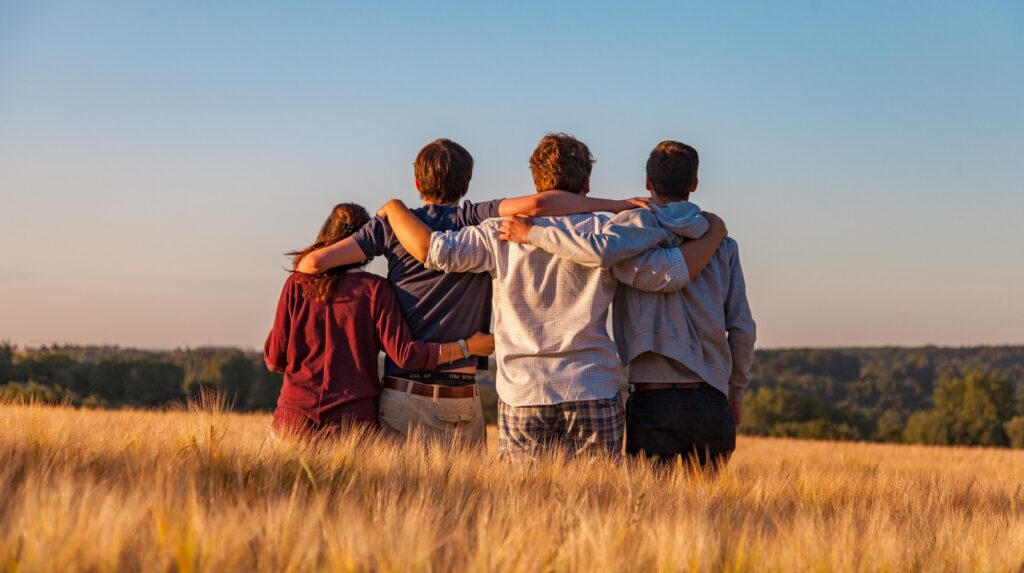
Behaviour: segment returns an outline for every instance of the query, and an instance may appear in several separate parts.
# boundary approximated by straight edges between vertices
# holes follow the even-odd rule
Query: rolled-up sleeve
[[[466,227],[458,231],[435,232],[431,236],[430,245],[425,263],[426,268],[448,273],[456,272],[463,273],[470,272],[477,273],[494,271],[494,244],[489,233],[489,227],[481,226]]]
[[[641,291],[650,292],[674,292],[686,287],[690,281],[689,271],[684,256],[679,248],[653,249],[631,259],[613,265],[610,269],[612,276],[620,282]]]
[[[595,232],[582,232],[574,228],[548,227],[534,226],[528,236],[528,243],[558,257],[589,267],[600,267],[609,268],[616,264],[630,259],[652,248],[669,246],[672,242],[668,232],[657,226],[654,216],[642,209],[618,214],[611,219],[603,222],[599,230]]]

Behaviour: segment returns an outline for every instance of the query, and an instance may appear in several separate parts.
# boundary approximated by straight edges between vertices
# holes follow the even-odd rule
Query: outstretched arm
[[[641,291],[666,293],[676,291],[687,286],[712,259],[724,235],[724,231],[710,231],[699,239],[684,242],[680,247],[650,250],[629,260],[620,262],[610,268],[611,274],[617,281]]]
[[[504,220],[498,238],[515,242],[532,244],[554,255],[585,266],[614,268],[621,273],[621,281],[643,290],[663,290],[632,285],[633,279],[669,264],[672,260],[662,257],[657,259],[657,264],[652,264],[655,259],[642,255],[657,244],[657,237],[663,230],[650,227],[615,225],[608,225],[599,233],[582,233],[574,230],[549,227],[542,229],[535,227],[528,218],[518,217]],[[725,223],[713,213],[703,213],[709,224],[709,230],[698,239],[683,242],[678,249],[684,258],[690,281],[694,278],[709,264],[721,242],[728,233]]]
[[[391,199],[378,211],[378,216],[387,218],[396,237],[408,253],[423,264],[426,260],[430,244],[430,237],[433,231],[410,210],[401,200]]]
[[[450,231],[436,233],[407,208],[401,200],[393,199],[384,205],[377,215],[387,218],[396,237],[406,250],[429,269],[445,272],[488,272],[492,270],[493,262],[490,242],[478,226],[463,227],[459,232]]]
[[[503,199],[499,206],[499,216],[508,217],[519,215],[534,216],[554,216],[598,212],[608,212],[615,213],[636,208],[650,199],[640,198],[624,200],[593,198],[565,191],[545,191],[526,196]]]
[[[295,266],[296,271],[308,274],[315,274],[322,273],[332,268],[358,263],[369,258],[351,236],[342,240],[311,252],[302,258]]]

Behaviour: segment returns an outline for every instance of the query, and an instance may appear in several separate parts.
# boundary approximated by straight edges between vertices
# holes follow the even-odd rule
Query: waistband
[[[453,387],[469,386],[476,383],[476,374],[463,372],[414,372],[398,375],[386,375],[385,378],[413,381],[422,384],[426,384]]]
[[[696,389],[706,387],[711,387],[705,382],[688,382],[684,383],[635,383],[631,384],[631,388],[634,392],[671,389]]]
[[[388,376],[383,379],[382,384],[384,388],[421,396],[432,397],[435,401],[439,398],[472,398],[477,396],[477,388],[475,384],[471,384],[459,386],[445,386],[434,384],[427,384]]]

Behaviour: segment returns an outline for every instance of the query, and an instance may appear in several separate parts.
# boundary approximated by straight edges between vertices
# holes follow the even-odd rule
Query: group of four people
[[[688,201],[697,186],[698,153],[689,145],[665,140],[652,151],[647,163],[648,199],[608,200],[587,197],[594,158],[584,143],[564,133],[543,137],[529,160],[537,193],[522,197],[458,205],[469,189],[474,159],[461,145],[443,138],[429,143],[414,162],[415,185],[425,205],[411,210],[398,200],[388,201],[374,219],[358,204],[336,205],[313,245],[293,254],[294,272],[287,278],[264,352],[267,366],[286,374],[273,423],[273,431],[318,435],[335,432],[344,423],[366,423],[400,435],[411,431],[472,444],[485,444],[486,429],[475,377],[494,349],[497,356],[499,456],[516,461],[555,448],[569,456],[585,452],[620,455],[625,438],[626,452],[670,460],[682,455],[703,465],[724,463],[732,452],[753,356],[755,333],[736,245],[720,219]],[[388,258],[387,280],[360,270],[373,256]],[[378,379],[377,354],[387,352],[383,381]],[[614,299],[614,341],[607,331],[608,311]],[[619,389],[628,382],[632,390],[624,408]]]

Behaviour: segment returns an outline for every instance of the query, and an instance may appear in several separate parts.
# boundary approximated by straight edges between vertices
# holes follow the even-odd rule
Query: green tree
[[[128,362],[127,376],[125,380],[124,395],[125,402],[131,405],[142,406],[158,406],[183,397],[183,390],[184,370],[175,364],[154,360],[133,360]]]
[[[0,344],[0,383],[4,383],[12,380],[14,372],[13,363],[13,359],[15,348],[9,341],[2,341]]]
[[[220,366],[220,386],[225,391],[229,401],[239,407],[247,407],[250,393],[256,381],[257,371],[252,358],[241,352],[237,352]]]
[[[21,403],[32,402],[39,402],[53,404],[71,400],[71,394],[61,387],[53,387],[34,380],[30,380],[25,383],[10,382],[0,387],[0,403],[9,401]]]
[[[119,405],[124,402],[125,396],[126,381],[130,378],[130,364],[119,358],[107,358],[99,361],[89,374],[88,392],[112,404]]]
[[[903,434],[905,441],[932,444],[1004,446],[1010,444],[1004,425],[1015,413],[1014,388],[1007,380],[979,372],[969,372],[963,376],[942,379],[934,392],[934,408],[912,415]]]
[[[782,388],[762,388],[751,393],[744,403],[744,419],[742,429],[747,433],[759,435],[787,435],[776,430],[777,425],[795,422],[804,422],[821,417],[827,412],[822,402],[803,394]]]
[[[904,417],[898,411],[890,409],[883,412],[877,421],[875,431],[873,437],[877,440],[887,442],[892,442],[899,441],[905,426]]]
[[[283,374],[269,371],[265,369],[259,369],[253,386],[250,392],[247,407],[254,410],[273,410],[276,406],[283,380]]]
[[[1004,446],[1009,444],[1003,424],[1011,418],[1015,411],[1014,389],[1008,381],[989,375],[976,372],[971,372],[962,377],[941,380],[935,391],[934,400],[936,409],[946,414],[952,421],[949,434],[951,444]]]
[[[933,409],[919,412],[910,416],[902,433],[903,441],[910,443],[917,443],[935,445],[946,445],[950,443],[949,429],[953,422],[943,412]]]
[[[101,359],[89,373],[88,393],[112,405],[157,406],[183,396],[184,369],[176,365],[158,360],[144,359],[127,359],[119,357]]]
[[[1024,448],[1024,415],[1013,417],[1003,425],[1005,431],[1008,437],[1010,447],[1019,449]]]

